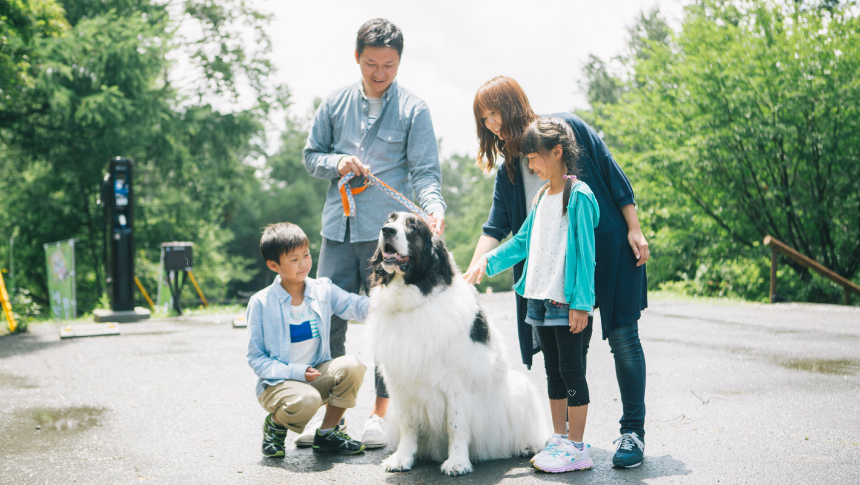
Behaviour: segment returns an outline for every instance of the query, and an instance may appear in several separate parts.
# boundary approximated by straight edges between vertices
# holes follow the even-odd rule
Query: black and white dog
[[[391,399],[389,443],[397,451],[381,463],[388,472],[410,470],[416,456],[443,462],[440,470],[449,475],[461,475],[472,471],[472,460],[487,460],[528,455],[542,449],[547,433],[542,401],[524,375],[508,370],[506,349],[501,336],[487,320],[476,299],[477,291],[460,277],[459,271],[441,239],[433,237],[425,221],[408,213],[393,213],[382,229],[373,262],[374,276],[368,320],[373,331],[372,344],[374,356],[388,387]]]

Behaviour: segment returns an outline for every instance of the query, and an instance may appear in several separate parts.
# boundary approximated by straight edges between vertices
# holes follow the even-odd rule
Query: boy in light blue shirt
[[[268,457],[284,457],[284,444],[288,429],[300,434],[323,403],[328,404],[324,419],[313,440],[313,450],[351,454],[363,452],[366,447],[360,442],[352,439],[338,427],[346,409],[355,407],[357,394],[367,368],[354,356],[342,356],[332,360],[330,348],[330,319],[333,314],[347,320],[362,321],[367,317],[369,298],[344,291],[325,278],[314,279],[307,277],[312,265],[307,235],[297,226],[288,222],[267,226],[261,240],[260,249],[268,267],[278,275],[272,285],[256,294],[250,299],[247,310],[249,341],[247,355],[248,361],[258,378],[256,392],[259,402],[269,414],[264,421],[263,454]]]

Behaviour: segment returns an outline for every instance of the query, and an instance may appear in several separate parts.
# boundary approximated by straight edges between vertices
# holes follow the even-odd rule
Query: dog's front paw
[[[405,456],[402,454],[394,453],[383,461],[381,464],[386,472],[399,472],[411,470],[414,459],[412,456]]]
[[[468,458],[450,458],[441,464],[441,471],[447,475],[452,476],[464,475],[473,471],[472,464]]]

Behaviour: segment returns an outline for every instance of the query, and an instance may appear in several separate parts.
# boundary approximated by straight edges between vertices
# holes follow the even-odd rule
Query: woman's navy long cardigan
[[[637,322],[647,305],[647,277],[645,265],[636,268],[636,260],[627,240],[628,228],[620,209],[634,202],[634,194],[629,181],[599,136],[577,116],[569,113],[559,113],[552,116],[564,119],[572,127],[581,150],[578,166],[581,180],[587,183],[595,195],[600,211],[600,221],[595,230],[596,255],[595,292],[601,318],[603,339],[608,339],[612,330]],[[516,233],[527,217],[525,195],[520,163],[515,159],[515,179],[512,183],[504,166],[497,169],[492,206],[487,222],[482,227],[483,234],[500,241],[512,233]],[[532,356],[540,349],[533,338],[532,327],[525,322],[527,300],[516,294],[518,331],[523,364],[532,365]],[[524,262],[513,267],[514,282],[522,276]]]

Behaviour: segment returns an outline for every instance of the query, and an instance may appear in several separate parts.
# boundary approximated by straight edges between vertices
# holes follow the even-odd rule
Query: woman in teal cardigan
[[[554,433],[548,440],[545,449],[534,458],[533,465],[544,472],[559,472],[590,468],[594,465],[583,437],[590,395],[585,377],[587,351],[592,332],[591,315],[595,300],[594,284],[595,252],[594,229],[599,220],[598,204],[590,188],[576,178],[576,163],[579,152],[572,130],[565,121],[557,118],[542,118],[531,123],[523,135],[522,150],[528,158],[530,168],[543,181],[548,181],[538,193],[529,215],[514,237],[494,250],[482,256],[464,277],[472,283],[484,272],[491,276],[525,260],[524,272],[513,288],[517,293],[529,300],[526,321],[535,328],[544,357]],[[570,422],[570,430],[566,433],[567,416]]]

